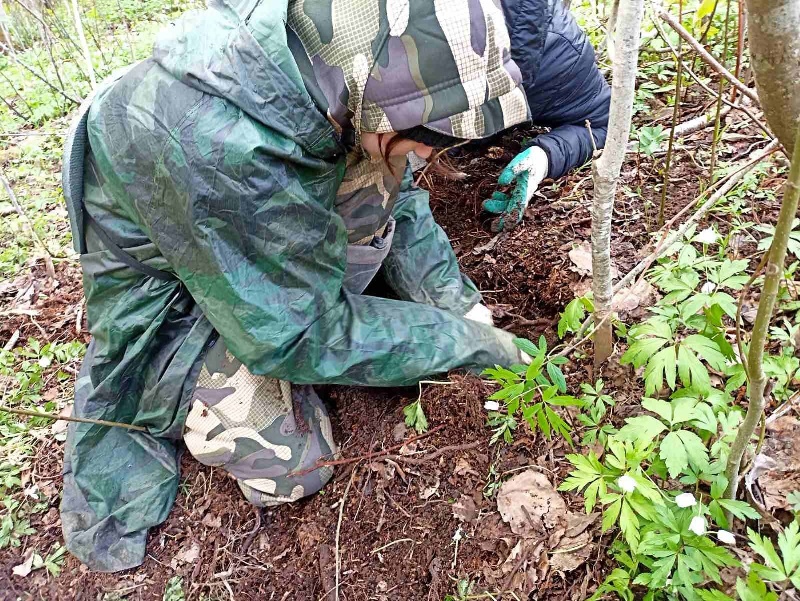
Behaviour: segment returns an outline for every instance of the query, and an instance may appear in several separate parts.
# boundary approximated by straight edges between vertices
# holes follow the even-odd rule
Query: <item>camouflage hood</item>
[[[320,125],[307,118],[308,111],[317,109],[308,96],[296,92],[305,85],[287,44],[286,27],[288,0],[208,0],[208,9],[189,12],[160,32],[153,49],[153,59],[172,77],[192,88],[226,100],[240,109],[251,118],[300,144],[307,151],[319,146]],[[338,150],[333,143],[326,146],[329,154]]]
[[[310,95],[337,129],[383,133],[424,125],[448,135],[469,139],[485,137],[527,120],[529,112],[521,83],[521,75],[509,52],[509,38],[499,0],[288,0],[289,43]]]

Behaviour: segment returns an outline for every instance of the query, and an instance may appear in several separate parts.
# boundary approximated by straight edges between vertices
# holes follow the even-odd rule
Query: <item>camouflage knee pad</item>
[[[306,473],[301,473],[321,459],[330,459],[336,452],[330,420],[322,402],[310,386],[295,386],[287,382],[251,374],[243,364],[234,358],[221,340],[208,352],[197,383],[183,438],[191,454],[201,463],[222,468],[234,476],[248,501],[259,506],[270,506],[294,501],[319,491],[332,476],[332,468],[325,467]]]

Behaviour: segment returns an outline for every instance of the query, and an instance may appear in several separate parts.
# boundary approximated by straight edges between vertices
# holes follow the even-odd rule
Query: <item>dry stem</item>
[[[759,98],[757,93],[739,80],[714,57],[679,23],[667,12],[662,11],[657,15],[667,23],[683,38],[712,69],[732,83],[741,93],[748,97],[756,103],[759,103]]]

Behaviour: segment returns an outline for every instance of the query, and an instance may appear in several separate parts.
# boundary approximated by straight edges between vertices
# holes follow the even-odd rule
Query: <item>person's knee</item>
[[[294,501],[318,492],[332,476],[332,468],[321,464],[336,453],[330,420],[323,403],[310,386],[294,386],[286,382],[251,375],[242,365],[235,373],[213,379],[219,372],[202,377],[195,391],[194,403],[187,419],[184,440],[191,454],[202,463],[223,468],[236,479],[246,498],[257,506],[269,506]]]

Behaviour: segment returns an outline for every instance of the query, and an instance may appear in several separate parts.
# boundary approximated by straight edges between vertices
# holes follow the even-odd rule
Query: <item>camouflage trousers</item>
[[[191,454],[203,464],[222,468],[235,477],[246,499],[257,506],[271,506],[294,501],[319,491],[331,477],[333,468],[325,467],[303,473],[322,459],[330,459],[337,451],[333,438],[330,419],[322,402],[311,386],[299,386],[275,379],[254,375],[229,352],[224,342],[220,340],[209,350],[197,382],[184,434],[184,441]]]
[[[333,475],[329,466],[306,472],[321,459],[331,458],[337,451],[332,435],[330,419],[323,404],[311,386],[300,386],[272,378],[254,375],[228,351],[221,337],[208,352],[196,384],[189,414],[186,421],[184,440],[190,453],[201,463],[222,468],[235,477],[245,497],[256,506],[271,506],[294,501],[318,492]],[[391,217],[383,233],[364,245],[351,244],[347,252],[348,262],[343,287],[353,294],[361,294],[381,267],[391,247],[395,221]]]

